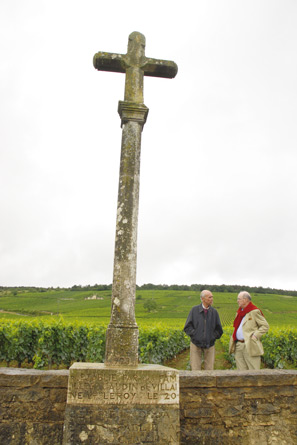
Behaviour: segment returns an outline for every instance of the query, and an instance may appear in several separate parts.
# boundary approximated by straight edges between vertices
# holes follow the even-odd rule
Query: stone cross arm
[[[93,62],[95,68],[100,71],[106,71],[113,72],[126,73],[127,69],[133,66],[142,70],[145,76],[168,78],[173,78],[176,76],[178,68],[175,62],[163,60],[144,57],[140,59],[138,66],[132,65],[129,61],[126,55],[104,52],[99,52],[95,54]]]
[[[129,37],[127,54],[122,54],[102,52],[96,53],[93,60],[93,64],[96,69],[102,71],[126,73],[125,86],[125,101],[141,104],[143,103],[143,77],[145,76],[169,78],[174,78],[178,70],[177,66],[173,61],[169,61],[150,58],[145,57],[145,38],[140,32],[132,32]]]

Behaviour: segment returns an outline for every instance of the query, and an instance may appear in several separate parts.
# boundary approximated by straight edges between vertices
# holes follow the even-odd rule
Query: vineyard
[[[15,364],[19,366],[33,367],[37,369],[52,368],[56,369],[68,367],[74,362],[80,361],[85,362],[104,362],[106,325],[87,324],[78,322],[71,323],[61,320],[48,323],[39,321],[7,321],[2,322],[0,326],[0,360],[3,365]],[[161,364],[175,356],[185,349],[189,347],[189,339],[181,330],[160,324],[151,328],[147,326],[139,329],[139,358],[142,363],[152,363]],[[266,367],[275,368],[297,367],[297,329],[292,328],[282,329],[272,328],[263,338],[264,352],[263,361]],[[225,357],[234,367],[234,357],[228,354],[228,346],[232,329],[230,326],[224,328],[224,333],[221,339],[225,353]]]
[[[16,291],[0,290],[0,366],[23,366],[34,367],[38,369],[67,367],[76,361],[102,362],[104,358],[105,338],[105,331],[110,318],[111,293],[109,289],[100,291],[62,290],[51,289],[44,291],[22,289]],[[166,290],[147,290],[141,289],[136,292],[136,318],[139,329],[139,358],[142,363],[163,363],[175,356],[189,346],[189,339],[182,330],[191,307],[200,303],[199,293],[194,291]],[[297,367],[297,332],[296,327],[297,297],[288,295],[252,294],[253,302],[261,308],[271,327],[268,333],[263,338],[265,354],[263,358],[266,367]],[[236,294],[224,292],[214,292],[214,307],[218,310],[224,330],[224,334],[221,340],[227,360],[232,364],[234,357],[227,354],[232,323],[237,309]],[[151,299],[156,303],[151,307],[145,303]]]
[[[7,365],[15,361],[19,367],[25,365],[39,369],[48,368],[68,367],[74,362],[104,362],[106,326],[102,325],[75,323],[66,323],[61,320],[48,323],[37,321],[5,321],[0,324],[0,360]],[[153,363],[160,364],[174,356],[189,346],[189,340],[182,330],[169,328],[165,326],[158,326],[152,328],[144,327],[139,330],[139,355],[141,363]]]

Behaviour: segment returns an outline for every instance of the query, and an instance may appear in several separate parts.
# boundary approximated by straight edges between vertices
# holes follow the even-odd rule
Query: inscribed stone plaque
[[[69,382],[68,395],[67,403],[78,404],[133,404],[137,403],[146,404],[179,404],[178,381],[178,374],[175,370],[156,365],[141,365],[134,369],[128,368],[105,368],[103,364],[95,364],[75,363],[71,369],[72,377]]]
[[[179,374],[177,370],[157,365],[140,365],[134,368],[118,368],[108,367],[103,364],[75,363],[70,370],[65,423],[64,444],[134,444],[179,444]]]

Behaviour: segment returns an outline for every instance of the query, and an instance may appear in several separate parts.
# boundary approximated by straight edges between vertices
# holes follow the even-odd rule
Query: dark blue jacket
[[[202,304],[192,307],[183,330],[185,331],[185,333],[190,336],[191,340],[196,346],[203,348],[208,348],[214,345],[216,340],[222,336],[223,332],[218,312],[213,307],[209,307],[206,315],[205,313]]]

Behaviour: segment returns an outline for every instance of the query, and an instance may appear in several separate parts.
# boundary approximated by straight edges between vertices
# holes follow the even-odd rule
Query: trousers
[[[261,356],[257,356],[251,357],[247,352],[245,344],[246,343],[236,342],[234,356],[235,356],[236,366],[238,370],[260,370],[261,358]]]
[[[198,347],[191,342],[190,345],[190,360],[191,370],[193,371],[197,370],[201,370],[202,362],[204,358],[204,370],[213,370],[214,368],[215,352],[215,346],[205,349],[207,348],[202,348]]]

